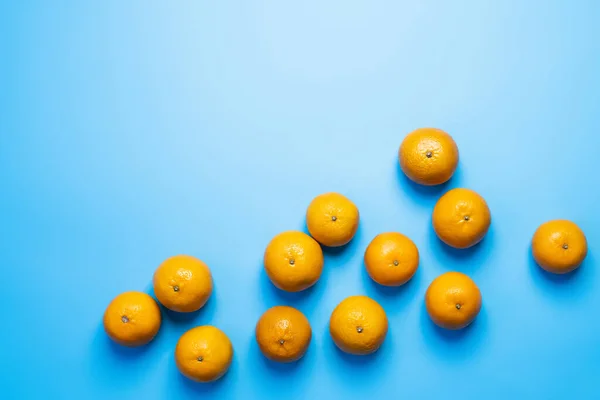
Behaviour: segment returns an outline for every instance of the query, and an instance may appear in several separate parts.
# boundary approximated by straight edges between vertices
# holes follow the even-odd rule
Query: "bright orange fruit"
[[[306,217],[307,227],[312,237],[324,246],[333,247],[338,247],[347,244],[354,236],[358,228],[359,220],[359,211],[355,204],[346,197],[338,193],[325,193],[314,198],[309,205],[307,210]]]
[[[232,362],[233,356],[233,347],[227,335],[217,328],[213,326],[200,326],[191,329],[184,333],[180,338],[176,346],[175,353],[176,364],[181,373],[189,379],[200,382],[208,382],[216,380],[222,377],[228,370]]]
[[[454,330],[460,329],[469,325],[476,317],[481,309],[482,299],[480,291],[474,282],[467,275],[457,272],[447,272],[437,277],[430,285],[426,292],[425,299],[426,307],[427,311],[434,323],[443,328]]]
[[[399,150],[399,160],[401,168],[408,178],[417,183],[424,185],[436,185],[441,184],[449,180],[452,176],[457,168],[459,157],[458,147],[452,137],[447,133],[442,130],[433,128],[420,128],[408,134],[404,139]]]
[[[153,281],[154,293],[161,304],[172,311],[183,312],[193,312],[199,310],[208,300],[212,292],[213,287],[211,274],[207,265],[200,260],[194,257],[186,255],[178,255],[165,260],[157,269],[154,274]]]
[[[347,353],[357,355],[365,355],[370,354],[378,350],[385,338],[388,330],[388,320],[384,309],[374,300],[366,296],[352,296],[343,300],[334,310],[331,315],[329,325],[331,337],[339,349]]]
[[[312,331],[308,319],[298,310],[292,307],[284,306],[275,306],[266,311],[261,317],[256,325],[255,334],[258,345],[263,354],[268,358],[275,361],[287,363],[295,361],[301,358],[306,352],[310,343],[312,335]]]
[[[400,286],[410,280],[417,270],[419,263],[419,253],[415,244],[407,237],[401,233],[393,232],[388,232],[377,235],[368,246],[364,255],[364,260],[366,269],[370,277],[376,282],[382,285],[389,286]]]
[[[108,336],[116,342],[122,345],[132,347],[144,345],[151,341],[157,334],[161,325],[161,313],[158,305],[152,297],[145,293],[134,291],[130,291],[118,295],[111,301],[104,313],[103,322],[104,328]]]
[[[264,264],[266,272],[273,284],[280,289],[291,292],[296,292],[304,290],[310,287],[316,283],[320,277],[322,272],[324,261],[322,249],[314,239],[302,232],[296,231],[286,231],[275,236],[268,245],[265,251],[264,258]]]
[[[586,237],[581,229],[573,222],[566,220],[553,220],[540,225],[534,234],[532,241],[532,252],[535,260],[539,266],[549,272],[560,274],[568,273],[579,267],[585,258],[588,250]]]
[[[460,188],[450,190],[439,199],[434,208],[432,218],[433,227],[438,237],[444,242],[450,246],[461,249],[470,247],[481,241],[488,231],[491,221],[491,213],[485,200],[478,194],[472,190]]]

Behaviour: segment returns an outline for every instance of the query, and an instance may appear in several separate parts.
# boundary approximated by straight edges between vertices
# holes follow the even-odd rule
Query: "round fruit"
[[[131,347],[140,346],[148,343],[155,337],[159,330],[161,323],[161,315],[159,307],[155,300],[147,294],[142,292],[130,291],[118,295],[111,301],[104,313],[103,322],[104,328],[108,336],[116,342],[122,345]]]
[[[469,325],[477,316],[481,308],[482,299],[481,294],[477,286],[467,275],[457,272],[447,272],[437,277],[430,285],[426,292],[425,298],[426,308],[429,315],[435,324],[443,328],[454,330],[460,329]]]
[[[339,193],[325,193],[314,198],[308,207],[306,215],[307,226],[311,236],[324,246],[333,247],[338,247],[347,244],[354,236],[357,230],[359,222],[359,212],[355,204],[347,198]]]
[[[267,246],[264,256],[264,264],[266,272],[273,284],[280,289],[291,292],[297,292],[308,288],[315,284],[320,277],[322,272],[324,261],[322,249],[314,239],[302,232],[296,231],[286,231],[275,236]]]
[[[390,232],[380,234],[375,237],[368,246],[365,252],[364,259],[366,269],[370,277],[376,282],[382,285],[389,286],[398,286],[402,285],[412,278],[418,268],[419,262],[419,253],[415,244],[407,237],[400,233]]]
[[[432,217],[433,227],[438,237],[445,243],[450,246],[461,249],[470,247],[481,241],[488,231],[491,221],[491,216],[490,211],[486,202],[481,196],[472,190],[460,188],[450,190],[439,199],[434,208]]]
[[[366,355],[377,351],[383,342],[387,333],[388,327],[388,320],[384,310],[377,302],[366,296],[351,296],[342,301],[334,310],[330,318],[330,333],[333,340],[339,349],[347,353],[357,355]]]
[[[191,329],[184,333],[180,338],[176,346],[175,353],[176,364],[181,373],[188,378],[200,382],[208,382],[216,380],[223,376],[227,371],[232,363],[233,355],[233,347],[227,335],[217,328],[213,326],[200,326]]]
[[[256,326],[255,333],[257,342],[262,353],[268,358],[275,361],[287,363],[295,361],[301,358],[307,350],[311,339],[312,333],[308,319],[298,310],[294,308],[286,306],[275,306],[266,311],[259,320]]]
[[[552,273],[563,274],[570,272],[580,266],[587,254],[587,240],[582,230],[573,222],[566,220],[552,220],[541,225],[536,231],[532,240],[532,250],[533,256],[537,264],[545,270]]]
[[[459,157],[458,147],[450,135],[442,130],[433,128],[420,128],[408,134],[404,139],[399,150],[399,159],[401,168],[408,178],[417,183],[424,185],[436,185],[441,184],[449,180],[452,176],[457,168]]]
[[[153,282],[154,291],[157,298],[161,304],[172,311],[183,312],[193,312],[199,310],[208,300],[212,292],[213,287],[211,274],[207,265],[198,259],[194,257],[186,255],[178,255],[168,259],[161,264],[154,273]]]

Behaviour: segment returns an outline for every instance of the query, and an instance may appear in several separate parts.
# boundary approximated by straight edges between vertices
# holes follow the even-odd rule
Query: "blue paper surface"
[[[311,399],[438,398],[599,399],[598,376],[600,365],[599,185],[597,152],[600,145],[600,3],[592,1],[229,1],[111,1],[3,1],[0,5],[0,248],[2,323],[0,334],[0,397],[6,399]],[[216,291],[204,309],[190,316],[163,312],[163,327],[154,342],[141,349],[125,349],[111,343],[102,330],[102,313],[112,297],[126,290],[150,291],[153,271],[166,257],[182,253],[198,256],[211,267]],[[313,197],[328,190],[343,193],[357,204],[362,218],[356,238],[344,249],[326,251],[323,277],[311,291],[288,295],[274,288],[263,271],[262,256],[269,239],[283,230],[304,229],[304,211]],[[448,130],[460,148],[460,163],[455,177],[443,187],[425,188],[409,183],[397,165],[397,150],[405,134],[424,125]],[[335,348],[327,332],[330,313],[344,297],[366,293],[385,307],[390,323],[388,338],[376,355],[360,358],[344,355]],[[492,229],[481,244],[467,251],[452,250],[439,242],[431,227],[431,213],[438,196],[452,187],[470,187],[486,198],[492,213]],[[180,377],[172,356],[177,339],[188,328],[210,323],[227,332],[236,350],[232,368],[222,380],[204,386]],[[433,327],[424,310],[424,291],[437,275],[452,270],[466,272],[480,286],[484,306],[475,324],[454,334]],[[293,365],[280,365],[264,360],[253,338],[255,323],[268,306],[290,304],[308,315],[314,336],[305,358]],[[530,239],[539,223],[556,218],[572,219],[586,232],[590,252],[581,270],[565,278],[543,273],[530,258]],[[421,265],[412,281],[398,290],[375,285],[365,273],[362,258],[369,240],[385,230],[407,234],[420,249]]]

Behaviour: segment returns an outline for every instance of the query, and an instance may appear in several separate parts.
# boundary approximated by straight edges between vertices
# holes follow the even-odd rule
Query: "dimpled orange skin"
[[[540,267],[549,272],[559,274],[564,274],[572,271],[579,267],[587,255],[588,248],[586,238],[582,230],[573,222],[566,220],[553,220],[540,225],[534,234],[532,241],[532,250],[533,256],[536,262]]]
[[[115,342],[125,346],[132,347],[144,345],[151,341],[157,334],[161,325],[161,315],[159,306],[153,298],[147,294],[142,292],[130,291],[118,295],[111,301],[104,313],[103,322],[104,328],[108,336]]]
[[[436,128],[420,128],[408,134],[404,139],[399,150],[399,160],[402,171],[406,174],[409,179],[419,184],[431,186],[441,184],[449,180],[452,176],[457,168],[459,157],[458,147],[452,137],[444,131]]]
[[[354,236],[358,228],[359,220],[359,213],[358,209],[354,203],[346,197],[338,193],[325,193],[314,198],[309,205],[307,210],[306,217],[307,227],[312,237],[324,246],[331,247],[339,247],[348,243]]]
[[[191,329],[183,334],[180,338],[176,346],[175,355],[176,364],[181,373],[189,379],[199,382],[210,382],[221,378],[228,370],[232,362],[233,356],[233,347],[227,335],[219,329],[213,326],[201,326]]]
[[[419,252],[414,242],[404,235],[396,232],[389,232],[377,235],[368,246],[365,252],[364,259],[366,269],[370,277],[376,282],[385,286],[400,286],[404,284],[412,278],[417,270],[419,263]]]
[[[265,251],[264,258],[264,264],[266,272],[273,284],[280,289],[291,292],[296,292],[304,290],[310,287],[316,283],[320,277],[323,269],[324,260],[322,250],[318,243],[312,238],[304,233],[299,231],[286,231],[275,236],[268,245]]]
[[[488,206],[485,200],[477,193],[469,189],[459,188],[450,190],[439,199],[434,208],[432,218],[433,227],[437,235],[443,242],[452,247],[462,249],[470,247],[480,242],[484,237],[488,231],[491,221],[491,214]]]
[[[209,298],[213,290],[212,277],[209,268],[205,263],[194,257],[186,255],[177,255],[166,260],[158,267],[154,274],[153,281],[154,293],[161,304],[172,311],[181,312],[193,312],[202,308]]]
[[[266,311],[261,317],[257,323],[255,331],[256,340],[262,353],[268,358],[274,361],[285,363],[294,362],[301,358],[306,352],[310,343],[312,335],[312,331],[308,319],[298,310],[294,308],[286,306],[275,306]]]
[[[373,353],[378,350],[384,340],[388,330],[388,320],[384,309],[374,300],[366,296],[351,296],[342,301],[334,310],[330,318],[330,334],[334,342],[339,349],[347,353],[357,355],[367,355]]]
[[[481,309],[482,299],[480,291],[474,282],[467,275],[457,272],[447,272],[437,277],[430,285],[426,292],[425,299],[427,312],[434,323],[443,328],[451,330],[456,330],[461,329],[469,325],[476,317]]]

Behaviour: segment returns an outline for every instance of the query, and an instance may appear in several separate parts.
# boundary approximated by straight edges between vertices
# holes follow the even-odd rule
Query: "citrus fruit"
[[[216,380],[223,376],[227,371],[232,363],[233,355],[233,347],[227,335],[217,328],[213,326],[200,326],[191,329],[184,333],[177,342],[175,353],[176,364],[181,373],[188,378],[200,382],[208,382]]]
[[[122,293],[115,297],[109,304],[104,314],[103,321],[104,328],[108,336],[116,342],[122,345],[132,347],[144,345],[151,341],[157,334],[161,325],[161,315],[159,306],[153,298],[145,293],[134,291]]]
[[[177,255],[166,260],[158,267],[154,274],[153,281],[154,293],[161,304],[172,311],[183,312],[193,312],[199,310],[208,300],[212,292],[213,287],[211,274],[207,265],[198,259],[194,257],[186,255]]]
[[[434,128],[420,128],[408,134],[404,139],[399,149],[399,160],[401,168],[408,178],[419,184],[426,185],[436,185],[441,184],[449,180],[452,176],[457,168],[459,157],[458,147],[451,136],[442,130]]]
[[[355,204],[346,197],[338,193],[325,193],[314,198],[309,205],[306,214],[306,223],[311,236],[324,246],[333,247],[338,247],[347,244],[354,236],[357,230],[359,222],[359,212]]]
[[[264,258],[264,264],[266,272],[273,284],[280,289],[291,292],[297,292],[308,288],[315,284],[320,277],[322,272],[324,261],[322,249],[316,241],[305,233],[297,231],[286,231],[275,236],[268,245],[265,251]]]
[[[312,336],[312,331],[308,319],[298,310],[294,308],[286,306],[275,306],[266,311],[259,320],[256,326],[255,333],[257,342],[262,353],[269,359],[280,362],[292,362],[301,358],[307,350]]]
[[[491,216],[490,211],[486,202],[481,196],[472,190],[460,188],[450,190],[439,199],[434,208],[432,217],[433,227],[438,237],[445,243],[450,246],[461,249],[470,247],[481,241],[488,231],[491,221]]]
[[[419,262],[419,253],[415,244],[407,237],[401,233],[393,232],[388,232],[377,235],[368,246],[364,255],[364,261],[366,269],[370,277],[376,282],[385,286],[398,286],[402,285],[412,278],[418,268]]]
[[[343,300],[334,310],[331,315],[329,327],[331,336],[334,342],[339,349],[347,353],[357,355],[366,355],[377,351],[383,342],[387,333],[388,327],[388,320],[384,309],[374,300],[366,296],[352,296]]]
[[[559,274],[567,273],[577,268],[583,261],[587,254],[587,240],[582,230],[573,222],[566,220],[553,220],[540,225],[534,234],[532,241],[532,252],[536,263],[546,271]]]
[[[425,300],[427,312],[435,324],[443,328],[454,330],[460,329],[469,325],[477,316],[481,308],[482,299],[480,291],[474,282],[467,275],[457,272],[447,272],[435,278],[426,291]]]

